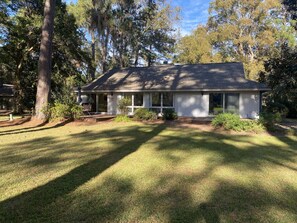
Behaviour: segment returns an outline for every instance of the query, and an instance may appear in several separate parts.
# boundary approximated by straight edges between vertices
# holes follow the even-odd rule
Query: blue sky
[[[179,25],[180,29],[182,35],[188,34],[200,24],[206,24],[208,17],[208,12],[209,4],[212,0],[172,0],[172,5],[181,7],[181,17],[182,17]]]
[[[169,0],[173,6],[179,6],[181,9],[181,19],[182,19],[179,24],[180,31],[183,36],[187,34],[188,34],[200,24],[204,24],[207,22],[208,14],[208,10],[209,4],[211,0]],[[64,0],[67,2],[76,2],[76,0]]]

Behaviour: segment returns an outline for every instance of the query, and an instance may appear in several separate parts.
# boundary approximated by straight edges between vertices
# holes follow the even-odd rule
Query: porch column
[[[99,110],[99,97],[97,93],[96,96],[96,114]]]

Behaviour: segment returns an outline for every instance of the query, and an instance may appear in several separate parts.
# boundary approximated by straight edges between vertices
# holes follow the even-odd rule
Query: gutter
[[[145,93],[154,92],[244,92],[259,91],[263,92],[272,90],[269,88],[263,88],[261,89],[198,89],[180,90],[163,89],[157,90],[85,90],[81,89],[81,92],[84,93],[115,93],[134,92],[141,92]],[[78,92],[78,90],[73,91],[76,92]]]

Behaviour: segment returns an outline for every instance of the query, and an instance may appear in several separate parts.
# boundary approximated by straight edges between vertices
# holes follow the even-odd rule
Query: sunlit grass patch
[[[247,135],[234,135],[183,128],[171,128],[165,124],[120,123],[110,122],[96,125],[84,126],[65,125],[61,127],[45,126],[34,128],[6,127],[0,129],[0,222],[204,222],[297,222],[297,139],[293,136]]]

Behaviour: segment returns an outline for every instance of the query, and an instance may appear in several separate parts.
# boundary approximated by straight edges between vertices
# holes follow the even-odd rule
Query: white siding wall
[[[174,103],[175,111],[177,112],[178,116],[193,117],[204,117],[208,116],[209,108],[209,94],[204,93],[203,96],[200,92],[198,93],[176,93],[174,99]]]
[[[205,92],[202,96],[200,92],[198,93],[174,93],[174,104],[175,110],[179,116],[192,117],[207,117],[209,112],[209,94]],[[248,92],[244,93],[240,93],[239,110],[241,118],[251,118],[253,113],[259,114],[259,105],[260,101],[258,92]],[[112,93],[114,95],[108,94],[108,114],[119,114],[117,107],[118,100],[122,99],[121,98],[121,93]],[[144,93],[144,107],[148,108],[150,105],[150,93]]]
[[[149,108],[150,106],[150,93],[144,93],[143,100],[143,104],[145,108]]]
[[[253,114],[259,114],[260,101],[260,97],[259,92],[247,92],[245,93],[240,93],[239,110],[239,111],[241,118],[252,118]]]
[[[117,108],[118,99],[119,101],[121,97],[121,94],[115,93],[114,92],[112,96],[112,94],[108,94],[108,102],[107,106],[108,110],[108,114],[115,115],[119,113],[118,109]]]

